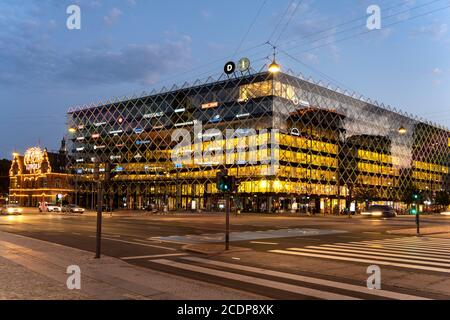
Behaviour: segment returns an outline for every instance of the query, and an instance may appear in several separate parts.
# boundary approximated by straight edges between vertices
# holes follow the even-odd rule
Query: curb
[[[241,252],[253,251],[253,250],[249,248],[239,247],[231,247],[230,245],[230,250],[226,251],[223,244],[189,244],[183,246],[182,249],[189,252],[197,253],[205,255],[217,255],[234,253]]]

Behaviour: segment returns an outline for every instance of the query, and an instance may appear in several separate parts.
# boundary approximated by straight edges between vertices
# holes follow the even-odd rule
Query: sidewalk
[[[93,253],[4,232],[0,232],[0,299],[56,299],[60,300],[75,299],[103,300],[108,299],[116,300],[127,299],[228,299],[250,300],[265,298],[260,296],[209,284],[134,266],[115,258],[103,256],[100,260],[93,259]],[[69,265],[78,265],[81,270],[81,290],[69,290],[66,285],[68,275],[66,271]]]

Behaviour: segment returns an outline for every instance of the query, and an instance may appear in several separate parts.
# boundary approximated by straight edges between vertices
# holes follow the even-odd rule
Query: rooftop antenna
[[[270,73],[275,74],[281,71],[281,67],[280,66],[276,61],[276,46],[274,45],[269,41],[267,41],[267,44],[271,46],[273,49],[273,59],[271,64],[269,65],[268,70]]]

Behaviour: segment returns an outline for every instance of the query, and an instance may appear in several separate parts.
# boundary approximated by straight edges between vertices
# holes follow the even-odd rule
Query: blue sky
[[[335,1],[313,0],[215,0],[165,0],[2,0],[0,4],[0,107],[0,157],[9,157],[13,150],[23,151],[29,146],[38,144],[55,150],[65,132],[65,114],[70,106],[87,104],[193,80],[211,75],[219,76],[225,61],[248,56],[255,67],[262,67],[271,51],[270,47],[262,44],[270,39],[301,62],[291,59],[280,51],[278,59],[285,69],[289,68],[318,80],[345,87],[375,100],[427,118],[450,128],[450,0],[412,0],[345,0]],[[378,4],[382,11],[382,29],[370,32],[365,28],[366,9],[371,4]],[[75,3],[81,7],[81,30],[67,30],[66,25],[66,7]],[[246,38],[244,36],[264,2],[261,11]]]

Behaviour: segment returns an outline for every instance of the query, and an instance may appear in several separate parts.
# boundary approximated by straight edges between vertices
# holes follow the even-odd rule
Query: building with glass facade
[[[221,209],[223,201],[216,188],[216,172],[225,168],[239,180],[239,187],[233,203],[244,212],[301,211],[335,213],[355,202],[357,207],[368,201],[402,206],[404,190],[413,187],[420,190],[431,199],[436,192],[449,189],[450,145],[450,132],[446,129],[368,100],[341,92],[287,73],[260,72],[251,74],[242,74],[201,82],[152,93],[142,97],[114,101],[106,104],[70,109],[68,115],[71,167],[75,177],[77,203],[90,208],[95,201],[95,189],[93,179],[94,157],[101,162],[100,172],[104,171],[104,162],[116,164],[114,179],[106,185],[106,194],[112,206],[133,209],[154,205],[159,208],[215,211]]]

